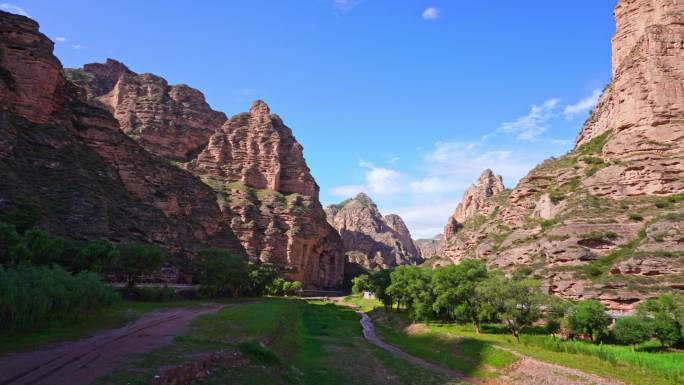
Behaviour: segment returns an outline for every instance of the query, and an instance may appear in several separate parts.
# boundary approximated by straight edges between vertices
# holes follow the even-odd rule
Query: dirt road
[[[395,346],[382,341],[377,335],[371,319],[365,312],[356,312],[362,317],[360,321],[363,329],[364,337],[371,343],[391,353],[396,356],[434,372],[439,373],[451,378],[466,382],[473,385],[482,385],[482,382],[474,378],[465,375],[457,371],[438,365],[431,363],[420,358],[407,353]]]
[[[168,343],[194,319],[200,316],[218,311],[222,307],[218,305],[210,305],[200,307],[182,308],[151,313],[123,328],[108,331],[80,341],[67,343],[38,351],[8,355],[0,358],[0,385],[86,385],[113,369],[122,359],[133,354],[148,352]]]

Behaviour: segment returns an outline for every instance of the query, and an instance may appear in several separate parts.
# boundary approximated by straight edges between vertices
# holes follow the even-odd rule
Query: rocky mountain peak
[[[340,233],[348,263],[357,264],[367,269],[390,268],[398,265],[415,263],[421,260],[420,253],[413,242],[409,231],[402,218],[397,215],[389,215],[384,218],[371,198],[366,193],[359,193],[355,198],[347,200],[337,205],[332,205],[326,208],[328,222]]]
[[[268,117],[270,114],[270,109],[266,102],[262,100],[257,100],[252,103],[252,104],[249,110],[250,115],[255,116],[264,116]]]
[[[227,119],[224,113],[212,110],[201,92],[185,85],[176,85],[170,86],[166,80],[153,74],[137,74],[122,63],[108,58],[105,63],[95,63],[87,64],[81,69],[68,69],[64,72],[69,80],[85,89],[89,99],[94,105],[108,109],[119,122],[122,130],[149,151],[156,154],[175,161],[189,161],[206,146],[211,135],[218,131]]]
[[[461,224],[465,223],[470,218],[479,214],[484,214],[487,199],[505,190],[502,177],[494,174],[493,170],[486,169],[477,180],[476,184],[470,186],[466,191],[461,202],[457,207],[452,219]]]
[[[252,104],[249,112],[236,115],[230,119],[215,133],[211,137],[207,146],[188,167],[197,173],[214,179],[240,182],[254,189],[268,189],[288,194],[296,193],[311,197],[318,201],[319,188],[312,176],[303,155],[303,148],[297,141],[290,128],[285,125],[279,117],[270,114],[270,109],[264,101],[257,101]]]

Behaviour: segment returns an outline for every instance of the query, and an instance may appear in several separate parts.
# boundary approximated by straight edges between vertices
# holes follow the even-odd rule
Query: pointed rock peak
[[[257,100],[252,103],[249,113],[253,115],[266,116],[270,115],[270,109],[268,105],[262,100]]]
[[[505,188],[502,177],[499,175],[495,175],[491,169],[485,169],[479,178],[477,183],[477,187],[483,187],[488,189],[492,188],[494,190],[493,194],[504,190]]]
[[[366,206],[375,206],[375,204],[373,201],[366,193],[361,192],[353,199],[356,201]]]
[[[132,72],[126,65],[121,62],[114,59],[108,58],[104,64],[105,66],[113,68],[117,68],[123,72]]]

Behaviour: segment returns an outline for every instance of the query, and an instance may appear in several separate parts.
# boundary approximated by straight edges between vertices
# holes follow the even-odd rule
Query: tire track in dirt
[[[11,354],[0,358],[0,385],[53,385],[57,384],[86,385],[108,372],[120,361],[129,355],[147,352],[164,345],[168,343],[193,320],[200,316],[216,312],[222,308],[219,304],[201,307],[185,308],[154,312],[122,328],[107,331],[85,339],[31,352]]]

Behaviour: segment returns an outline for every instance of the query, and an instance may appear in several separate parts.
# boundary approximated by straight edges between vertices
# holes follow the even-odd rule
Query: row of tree
[[[440,320],[448,322],[472,323],[478,334],[483,323],[498,322],[504,323],[513,336],[519,340],[521,333],[534,324],[542,322],[549,333],[555,335],[561,333],[569,337],[586,337],[596,342],[609,337],[612,320],[601,303],[593,300],[570,302],[542,292],[538,281],[516,277],[509,278],[499,271],[488,271],[484,262],[477,260],[466,260],[458,264],[432,269],[427,269],[415,266],[402,266],[390,271],[381,271],[353,278],[353,292],[370,291],[384,303],[386,309],[404,310],[415,320]],[[636,316],[619,319],[615,326],[613,336],[624,343],[633,345],[655,336],[668,346],[682,343],[684,312],[681,301],[672,295],[665,295],[641,304]]]
[[[82,272],[91,272],[101,274],[110,273],[125,281],[129,290],[133,289],[137,280],[142,276],[150,274],[162,267],[167,261],[167,255],[160,247],[151,244],[123,243],[115,245],[105,240],[96,240],[85,243],[81,243],[53,236],[42,230],[35,228],[17,231],[17,227],[11,224],[0,222],[0,265],[9,266],[29,265],[50,267],[58,266],[74,274]],[[222,249],[209,248],[199,253],[188,267],[193,270],[203,292],[210,297],[248,295],[252,296],[269,295],[291,295],[302,289],[301,282],[293,282],[280,278],[280,272],[274,266],[258,264],[249,264],[242,258]]]

